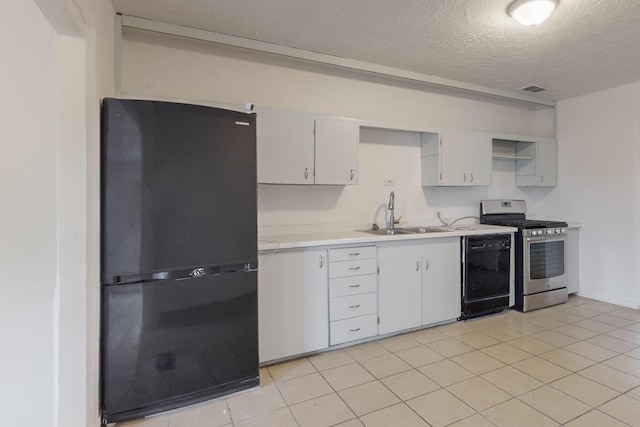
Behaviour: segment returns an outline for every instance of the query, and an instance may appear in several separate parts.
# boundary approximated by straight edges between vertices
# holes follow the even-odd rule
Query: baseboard
[[[579,296],[595,300],[602,302],[613,304],[632,309],[636,310],[640,310],[640,301],[634,300],[629,300],[617,298],[611,295],[597,292],[592,292],[585,290],[581,290],[576,294]]]

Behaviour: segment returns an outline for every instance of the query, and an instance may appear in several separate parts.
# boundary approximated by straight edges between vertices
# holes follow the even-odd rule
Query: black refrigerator
[[[103,421],[109,423],[129,420],[191,404],[259,385],[257,309],[256,115],[202,106],[156,101],[105,98],[102,105],[101,136],[101,384]]]

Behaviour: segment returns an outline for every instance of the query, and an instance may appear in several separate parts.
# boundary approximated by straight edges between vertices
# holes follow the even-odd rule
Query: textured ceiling
[[[505,11],[512,0],[113,0],[116,11],[120,13],[222,33],[422,73],[513,92],[532,83],[549,89],[534,96],[558,100],[640,80],[640,0],[560,0],[558,7],[548,21],[536,27],[525,27],[515,22]]]

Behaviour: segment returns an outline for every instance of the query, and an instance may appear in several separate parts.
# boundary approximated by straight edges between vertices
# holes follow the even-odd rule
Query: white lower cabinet
[[[378,248],[379,269],[378,286],[378,309],[379,321],[378,330],[380,334],[386,334],[420,326],[422,321],[421,308],[421,259],[420,244],[404,242],[392,242],[388,243],[379,243]]]
[[[327,348],[329,344],[329,325],[327,251],[323,249],[311,249],[287,252],[265,253],[259,255],[258,289],[259,329],[259,357],[261,363],[293,356]]]
[[[446,321],[456,320],[461,314],[461,255],[460,238],[440,238],[432,240],[423,250],[422,261],[422,325],[429,325]]]
[[[329,297],[330,345],[336,345],[377,335],[377,302],[376,281],[377,273],[376,246],[366,246],[365,247],[339,248],[329,249]]]
[[[379,272],[378,306],[379,320],[378,330],[381,335],[418,327],[457,319],[460,314],[460,297],[461,293],[460,270],[460,241],[458,237],[383,243],[378,244]]]
[[[287,358],[324,349],[330,346],[453,320],[460,316],[460,239],[455,237],[392,242],[380,242],[378,246],[346,247],[295,250],[272,253],[260,253],[259,258],[258,286],[259,318],[259,355],[261,363]]]
[[[568,234],[567,245],[568,245],[566,257],[567,257],[566,265],[567,283],[567,292],[571,294],[579,292],[579,228],[575,227],[568,228]]]
[[[331,321],[330,326],[331,344],[334,345],[366,338],[378,335],[377,334],[377,314],[371,314],[332,322]]]

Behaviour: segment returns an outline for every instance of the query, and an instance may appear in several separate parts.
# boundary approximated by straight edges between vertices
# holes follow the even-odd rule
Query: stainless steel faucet
[[[400,217],[396,219],[394,216],[394,211],[395,195],[393,191],[391,191],[388,206],[388,208],[390,211],[389,229],[394,231],[394,226],[395,224],[399,224],[400,220]]]

